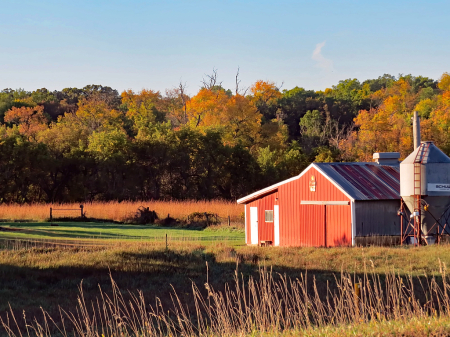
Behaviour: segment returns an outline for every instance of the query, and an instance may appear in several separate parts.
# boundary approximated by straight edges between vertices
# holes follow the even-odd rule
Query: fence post
[[[85,217],[84,216],[84,212],[83,209],[84,207],[81,203],[80,207],[81,213],[81,218]]]
[[[168,243],[167,232],[165,236],[166,236],[166,252],[168,249]]]
[[[50,207],[50,221],[52,221],[52,207]]]
[[[361,294],[361,283],[356,283],[354,284],[355,296],[355,305],[357,309],[357,314],[359,317],[360,312],[360,308]]]
[[[228,214],[228,226],[230,226],[230,216]]]

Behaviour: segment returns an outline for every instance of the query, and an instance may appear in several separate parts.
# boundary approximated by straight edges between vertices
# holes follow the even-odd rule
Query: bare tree
[[[339,150],[341,149],[341,145],[343,140],[348,139],[355,127],[354,123],[347,125],[339,125],[339,122],[330,118],[326,122],[324,128],[326,128],[326,131],[329,144]]]
[[[241,89],[239,87],[241,80],[239,79],[240,69],[239,67],[238,67],[235,79],[236,86],[235,93],[236,95],[240,95]],[[248,87],[243,90],[242,96],[245,96],[249,88]]]
[[[178,86],[180,96],[183,106],[184,117],[183,120],[183,124],[186,124],[187,122],[187,105],[188,97],[185,93],[186,85],[186,83],[183,84],[180,79],[179,88]]]
[[[165,89],[165,96],[163,99],[165,108],[170,112],[167,116],[175,125],[180,125],[188,123],[187,110],[187,104],[191,98],[186,94],[186,83],[184,83],[180,80],[178,86],[171,89]]]
[[[238,67],[235,79],[236,86],[235,90],[235,94],[238,95],[239,93],[239,85],[241,81],[240,79],[239,81],[239,72],[240,68]]]
[[[218,82],[217,77],[217,69],[213,68],[212,74],[210,75],[206,75],[205,73],[206,78],[203,78],[202,81],[203,87],[209,90],[210,90],[217,86],[222,86],[222,82]]]

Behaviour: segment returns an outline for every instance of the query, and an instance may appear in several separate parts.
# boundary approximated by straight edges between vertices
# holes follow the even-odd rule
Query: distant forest
[[[90,85],[80,88],[67,88],[53,92],[44,88],[33,91],[5,89],[0,92],[0,203],[65,202],[103,200],[198,199],[236,199],[258,189],[298,174],[312,162],[355,161],[371,161],[372,153],[378,151],[399,151],[403,158],[413,149],[411,119],[414,110],[421,116],[422,139],[434,141],[446,153],[450,155],[450,75],[446,73],[438,80],[412,75],[385,75],[361,82],[356,79],[346,79],[324,91],[309,90],[298,87],[280,90],[274,82],[258,81],[248,88],[241,88],[238,75],[233,90],[223,88],[214,71],[203,80],[203,85],[193,97],[186,95],[185,84],[163,92],[148,90],[119,92],[108,86]]]

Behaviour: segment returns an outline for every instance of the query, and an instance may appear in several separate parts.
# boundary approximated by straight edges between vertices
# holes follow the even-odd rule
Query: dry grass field
[[[118,202],[114,201],[108,202],[93,202],[84,204],[84,210],[87,217],[122,222],[135,214],[140,206],[148,207],[156,212],[160,218],[170,217],[181,220],[186,219],[188,215],[197,212],[204,212],[213,213],[224,219],[230,216],[232,222],[241,222],[244,210],[244,206],[231,201],[213,200],[215,201],[147,201],[143,202],[127,201]],[[5,204],[0,204],[0,220],[26,220],[43,221],[49,218],[49,210],[51,206],[54,209],[72,209],[79,210],[80,204],[73,203],[71,204],[33,204],[29,205]],[[79,216],[80,211],[54,211],[54,216]]]
[[[11,315],[9,303],[20,327],[24,330],[23,313],[25,309],[27,322],[35,327],[29,335],[50,336],[58,333],[64,318],[67,327],[76,325],[75,336],[193,336],[270,336],[274,335],[343,336],[394,336],[400,334],[416,336],[444,335],[450,331],[450,289],[446,266],[450,265],[450,245],[418,247],[314,248],[232,247],[223,242],[212,245],[183,242],[170,244],[168,250],[163,243],[141,242],[123,242],[109,247],[39,248],[0,251],[0,317],[10,329],[10,336],[20,336]],[[60,317],[59,305],[66,311],[81,313],[72,317],[73,322],[64,314]],[[360,284],[361,294],[358,300],[354,290],[355,282]],[[40,308],[50,315],[59,325],[55,326]],[[83,294],[78,292],[78,287],[82,281]],[[82,294],[85,300],[76,301]],[[110,274],[115,282],[111,283]]]

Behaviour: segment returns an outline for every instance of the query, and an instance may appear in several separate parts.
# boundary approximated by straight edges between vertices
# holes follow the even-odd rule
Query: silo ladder
[[[422,165],[427,154],[430,144],[429,142],[421,144],[414,160],[414,214],[415,212],[414,221],[414,235],[416,240],[415,244],[420,245],[422,229],[421,226],[421,200],[422,194],[421,185],[422,179],[421,177]]]

